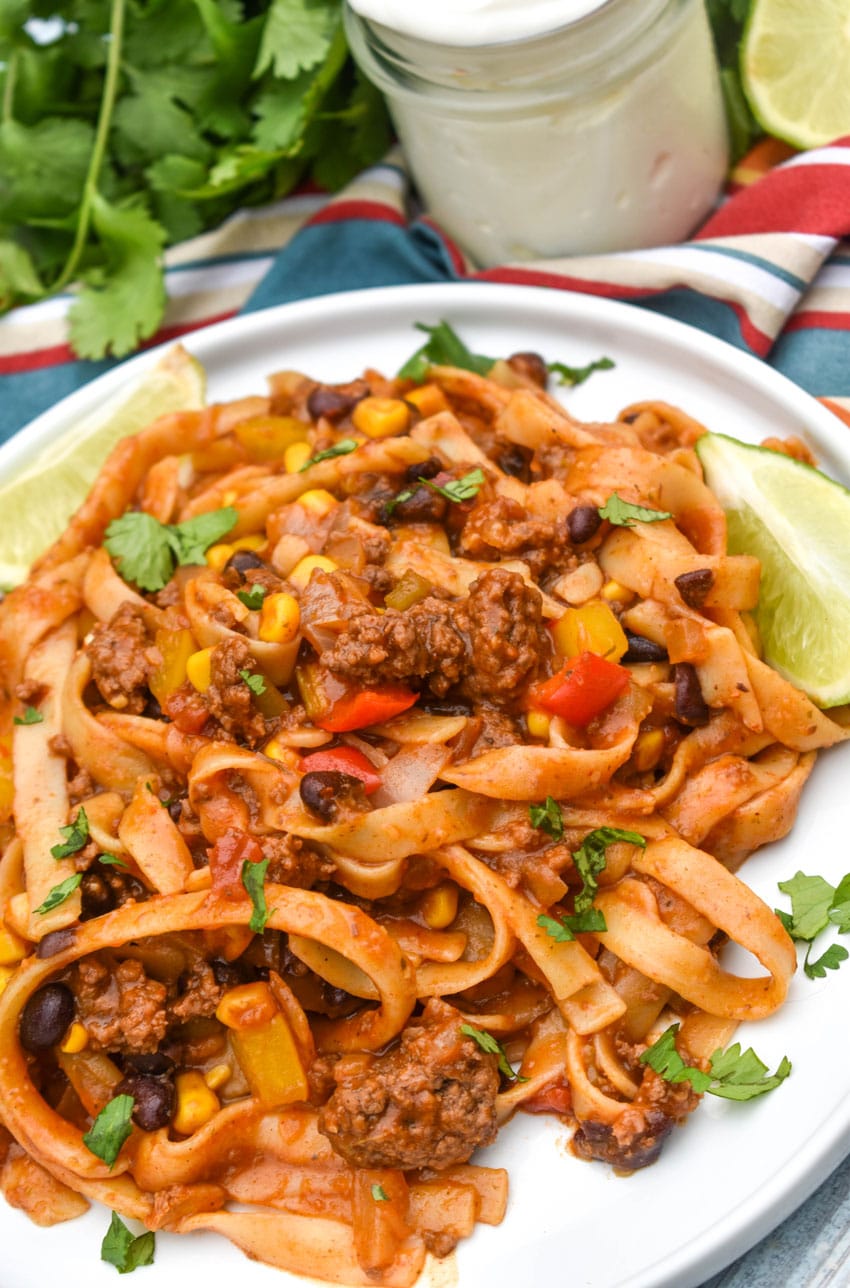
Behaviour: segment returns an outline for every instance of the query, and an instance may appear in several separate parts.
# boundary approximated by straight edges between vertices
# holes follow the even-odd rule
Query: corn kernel
[[[600,593],[603,598],[608,601],[617,601],[623,603],[630,603],[635,597],[634,592],[620,583],[614,580],[609,580],[603,586]]]
[[[439,930],[447,928],[456,918],[458,907],[458,887],[452,882],[445,882],[423,893],[420,903],[420,911],[425,923],[430,929]]]
[[[300,608],[297,600],[292,595],[282,592],[266,596],[261,606],[258,633],[260,641],[283,644],[290,643],[297,636],[300,625]]]
[[[208,548],[205,556],[207,565],[216,571],[221,571],[233,554],[235,547],[230,544],[216,544]]]
[[[423,417],[429,417],[441,411],[449,410],[449,404],[442,390],[436,384],[426,384],[408,392],[404,395],[405,401],[413,405]]]
[[[553,642],[557,653],[569,659],[587,651],[616,662],[628,651],[628,640],[619,622],[608,604],[602,600],[590,600],[579,608],[568,608],[552,629]]]
[[[541,739],[548,739],[551,722],[551,718],[547,713],[537,710],[529,710],[526,715],[526,723],[529,734],[533,737]]]
[[[197,1070],[187,1070],[178,1074],[175,1080],[176,1092],[176,1111],[172,1121],[173,1128],[180,1135],[189,1136],[210,1122],[219,1110],[220,1103],[215,1093],[206,1083],[203,1076]]]
[[[0,966],[0,993],[1,995],[10,981],[14,973],[14,968],[10,966]]]
[[[299,767],[301,757],[294,748],[286,745],[277,738],[272,738],[262,749],[263,755],[295,770]]]
[[[208,1088],[215,1092],[222,1088],[230,1079],[233,1071],[231,1066],[226,1063],[220,1063],[207,1070],[204,1075],[204,1080]]]
[[[225,1027],[235,1030],[254,1028],[267,1024],[279,1011],[268,984],[264,981],[257,981],[251,984],[239,985],[224,993],[215,1012],[217,1018]]]
[[[60,1048],[64,1054],[76,1054],[85,1050],[89,1043],[89,1036],[87,1031],[81,1023],[74,1021],[65,1036]]]
[[[192,654],[186,662],[186,669],[187,677],[194,688],[199,692],[204,692],[209,688],[211,681],[211,656],[213,649],[209,647]]]
[[[231,544],[233,551],[246,550],[256,552],[264,547],[267,543],[267,537],[263,534],[258,533],[243,536],[235,539]]]
[[[332,572],[338,569],[337,563],[326,556],[318,555],[308,555],[301,559],[289,573],[288,580],[300,589],[306,588],[314,570]]]
[[[337,504],[336,498],[326,489],[309,489],[298,498],[298,503],[317,517],[325,517]]]
[[[357,403],[351,414],[352,422],[357,429],[371,438],[379,438],[402,433],[407,429],[410,421],[410,409],[403,400],[370,396]]]
[[[637,737],[632,751],[631,762],[637,772],[647,772],[655,768],[663,751],[665,740],[664,732],[658,728],[641,731]]]
[[[286,472],[292,474],[298,473],[311,458],[312,450],[308,442],[295,442],[285,449],[283,459]]]
[[[22,960],[27,954],[27,944],[23,939],[0,923],[0,965],[11,966]]]

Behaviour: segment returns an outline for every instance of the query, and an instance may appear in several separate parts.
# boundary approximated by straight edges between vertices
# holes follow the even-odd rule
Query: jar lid
[[[348,0],[350,7],[361,17],[408,36],[440,45],[466,47],[492,45],[531,39],[566,27],[605,6],[611,0],[429,0],[424,4],[403,0]]]

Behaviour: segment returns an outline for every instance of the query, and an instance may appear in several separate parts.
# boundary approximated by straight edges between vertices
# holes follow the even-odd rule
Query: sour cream
[[[628,249],[679,241],[695,228],[712,207],[725,175],[728,160],[726,126],[712,39],[701,0],[481,0],[350,0],[345,22],[352,50],[363,70],[385,94],[400,139],[426,209],[473,260],[482,265]]]

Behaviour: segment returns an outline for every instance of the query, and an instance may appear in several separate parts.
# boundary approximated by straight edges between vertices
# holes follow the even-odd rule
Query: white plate
[[[602,1165],[579,1162],[568,1153],[568,1132],[555,1121],[518,1114],[480,1160],[510,1169],[509,1215],[499,1228],[481,1227],[456,1253],[460,1288],[513,1288],[533,1282],[570,1283],[571,1288],[692,1288],[748,1249],[804,1200],[850,1149],[850,966],[822,981],[795,978],[788,1003],[776,1017],[738,1032],[773,1069],[787,1053],[795,1071],[777,1092],[743,1105],[707,1097],[685,1127],[674,1132],[656,1166],[622,1179]],[[824,469],[850,485],[850,434],[838,420],[790,382],[724,343],[665,318],[617,303],[529,288],[464,284],[390,288],[320,298],[240,318],[192,335],[186,345],[208,367],[212,400],[262,391],[264,375],[278,368],[297,368],[329,381],[348,380],[370,365],[392,373],[423,339],[411,324],[449,319],[473,350],[497,356],[528,348],[576,366],[607,354],[617,365],[562,395],[569,408],[585,419],[610,419],[628,402],[653,398],[675,403],[713,429],[754,442],[768,435],[799,435],[812,445]],[[793,834],[750,859],[742,874],[771,906],[781,900],[775,885],[801,868],[837,882],[845,870],[846,786],[850,745],[823,754],[806,789]],[[34,1288],[54,1280],[65,1288],[114,1288],[116,1271],[98,1260],[108,1219],[102,1208],[66,1225],[39,1232],[20,1214],[0,1204],[1,1288]],[[272,1288],[305,1283],[246,1260],[223,1239],[157,1235],[156,1267],[142,1272],[141,1288],[184,1288],[189,1273],[214,1288]],[[61,402],[0,451],[0,474],[24,464],[39,447],[157,360],[150,351]],[[442,1265],[426,1280],[433,1288],[457,1282],[451,1266]]]

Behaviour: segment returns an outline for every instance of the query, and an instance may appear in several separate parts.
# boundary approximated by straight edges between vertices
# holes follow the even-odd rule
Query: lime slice
[[[121,438],[133,434],[161,415],[180,410],[201,408],[204,404],[205,378],[203,367],[180,346],[175,346],[162,361],[128,391],[126,386],[44,448],[23,470],[0,484],[0,587],[9,588],[25,580],[30,564],[63,532],[72,514],[83,501],[108,453]]]
[[[707,481],[727,515],[729,553],[755,555],[761,560],[762,572],[759,602],[755,613],[765,660],[822,708],[850,702],[850,491],[819,471],[779,452],[746,445],[722,435],[707,433],[697,441],[697,450]]]
[[[746,96],[759,123],[769,132],[799,148],[820,146],[850,132],[850,6],[843,0],[754,0],[741,44],[741,75]]]

